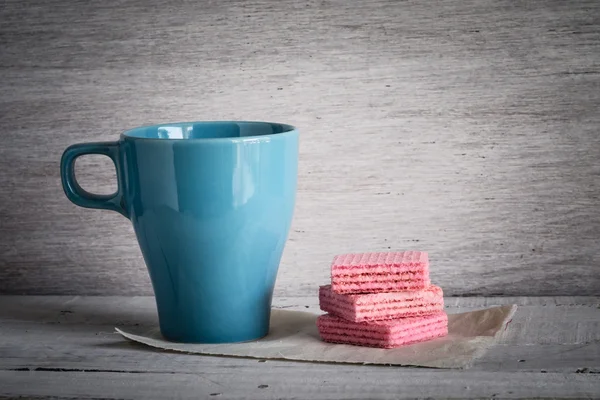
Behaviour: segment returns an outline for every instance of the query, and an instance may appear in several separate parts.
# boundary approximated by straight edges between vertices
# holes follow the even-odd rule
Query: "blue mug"
[[[131,220],[152,282],[158,311],[161,333],[167,340],[192,343],[229,343],[255,340],[268,334],[273,289],[282,254],[291,224],[296,197],[298,156],[298,131],[290,125],[263,122],[219,121],[172,123],[134,128],[121,134],[119,141],[111,142],[75,144],[66,149],[61,159],[61,177],[64,191],[69,200],[81,207],[115,210]],[[74,161],[85,154],[100,154],[110,157],[115,164],[119,188],[113,195],[96,195],[83,190],[74,177]]]

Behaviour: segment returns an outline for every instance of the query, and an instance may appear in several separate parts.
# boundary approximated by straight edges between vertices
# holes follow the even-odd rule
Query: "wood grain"
[[[370,398],[594,398],[600,396],[600,297],[504,298],[448,298],[447,311],[452,313],[499,304],[519,304],[519,308],[507,330],[492,349],[469,370],[447,370],[291,362],[191,355],[156,350],[127,341],[114,333],[114,326],[154,325],[157,319],[152,297],[107,297],[1,296],[0,305],[0,396],[30,396],[44,398],[163,398],[172,396],[202,398],[218,392],[224,398],[315,398],[319,399]],[[315,297],[276,299],[276,307],[317,311]]]
[[[302,132],[299,188],[295,218],[282,263],[276,293],[280,296],[312,296],[328,276],[328,266],[333,254],[349,251],[420,249],[431,252],[433,280],[451,295],[596,295],[600,293],[600,163],[600,3],[596,1],[482,1],[438,0],[434,2],[378,0],[366,2],[322,1],[147,1],[91,2],[71,0],[33,1],[4,0],[0,4],[0,126],[0,294],[152,294],[150,284],[130,223],[116,213],[80,209],[69,203],[61,191],[58,167],[61,152],[71,143],[115,139],[121,130],[142,124],[196,119],[251,119],[284,121],[298,126]],[[90,189],[106,192],[114,186],[114,172],[108,162],[94,158],[78,165],[78,175]]]
[[[548,399],[571,399],[594,398],[600,393],[600,380],[597,376],[527,373],[510,374],[483,372],[474,372],[462,374],[455,372],[431,372],[406,370],[400,373],[390,370],[364,370],[359,377],[352,371],[331,375],[319,368],[303,370],[303,375],[291,375],[281,370],[269,371],[268,375],[260,368],[247,369],[235,374],[229,371],[200,374],[180,374],[158,373],[122,374],[111,372],[68,372],[56,373],[49,371],[26,372],[0,371],[0,379],[4,384],[2,391],[9,396],[29,396],[46,399],[98,398],[107,399],[162,399],[174,396],[181,399],[191,399],[221,397],[229,399],[295,399],[298,393],[312,399],[386,399],[445,398],[478,399],[486,398],[513,399],[541,398]]]

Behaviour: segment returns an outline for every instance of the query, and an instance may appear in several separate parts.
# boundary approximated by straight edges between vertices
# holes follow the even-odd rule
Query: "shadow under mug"
[[[124,132],[116,142],[74,144],[66,149],[61,159],[61,179],[66,196],[77,206],[117,211],[131,220],[151,279],[155,295],[161,332],[166,339],[179,342],[212,343],[227,343],[255,340],[268,334],[273,290],[284,246],[288,236],[295,203],[298,161],[298,131],[290,125],[262,122],[217,121],[172,123],[134,128]],[[100,154],[110,157],[115,164],[118,182],[118,191],[111,195],[96,195],[83,190],[75,178],[74,165],[76,158],[87,154]]]

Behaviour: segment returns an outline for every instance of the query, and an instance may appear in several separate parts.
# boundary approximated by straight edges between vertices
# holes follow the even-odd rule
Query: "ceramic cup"
[[[219,121],[174,123],[140,127],[125,131],[116,142],[74,144],[66,149],[61,159],[61,179],[66,196],[77,206],[117,211],[131,220],[153,284],[162,336],[171,341],[201,343],[227,343],[255,340],[268,334],[273,287],[292,219],[297,185],[298,131],[290,125],[262,122]],[[111,195],[96,195],[83,190],[75,178],[74,161],[85,154],[100,154],[110,157],[115,164],[118,182],[118,191]]]

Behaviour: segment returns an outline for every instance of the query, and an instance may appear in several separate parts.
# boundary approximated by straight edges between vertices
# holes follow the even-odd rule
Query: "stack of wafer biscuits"
[[[430,283],[429,274],[429,262],[427,253],[416,251],[396,252],[349,254],[335,256],[331,266],[331,284],[319,287],[320,308],[327,313],[317,318],[317,324],[320,335],[323,341],[373,347],[391,348],[432,339],[447,335],[448,320],[444,308],[442,288]]]

